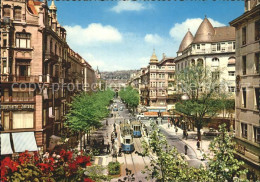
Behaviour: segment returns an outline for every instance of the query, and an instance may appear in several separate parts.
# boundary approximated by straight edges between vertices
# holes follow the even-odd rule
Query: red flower
[[[73,152],[69,151],[66,153],[66,155],[68,160],[71,160],[72,158]]]
[[[69,163],[69,169],[72,171],[76,171],[78,167],[77,163],[75,161],[71,163]]]
[[[88,163],[87,161],[86,166],[91,166],[92,165],[89,161]]]
[[[63,148],[60,153],[60,156],[63,157],[66,155],[66,152]]]
[[[96,182],[94,181],[93,180],[89,178],[85,178],[84,181],[85,182]]]

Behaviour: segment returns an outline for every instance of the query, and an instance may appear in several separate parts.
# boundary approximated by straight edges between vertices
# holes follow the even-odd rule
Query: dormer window
[[[197,44],[197,49],[200,49],[200,44]]]

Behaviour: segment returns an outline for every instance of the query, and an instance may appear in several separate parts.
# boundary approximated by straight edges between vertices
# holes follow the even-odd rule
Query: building
[[[260,181],[260,128],[259,105],[260,70],[260,1],[246,0],[245,3],[245,13],[229,23],[230,25],[235,27],[236,31],[236,106],[235,129],[235,134],[237,154],[238,158],[245,160],[245,167],[249,169],[248,178],[257,177]]]
[[[166,111],[170,109],[173,105],[174,101],[171,95],[173,95],[174,81],[174,73],[175,69],[174,58],[167,58],[163,53],[163,57],[161,61],[158,61],[158,59],[154,51],[150,59],[149,66],[148,64],[147,68],[142,68],[141,71],[140,90],[141,96],[140,100],[142,105],[150,106],[149,109],[151,111]]]
[[[204,66],[210,68],[212,73],[216,79],[220,80],[223,85],[225,89],[229,91],[231,96],[233,96],[235,92],[235,28],[227,26],[223,27],[213,27],[210,21],[206,17],[200,25],[194,37],[189,30],[188,30],[181,43],[175,59],[176,68],[176,72],[180,71],[191,65],[195,65],[199,64]]]
[[[49,8],[46,1],[22,0],[14,0],[10,1],[4,0],[1,3],[1,27],[0,32],[1,44],[1,123],[4,129],[1,133],[1,141],[5,143],[5,150],[1,150],[1,155],[10,154],[14,152],[22,152],[25,150],[33,151],[38,150],[45,151],[48,149],[52,149],[49,145],[51,136],[61,136],[63,129],[64,116],[68,110],[68,104],[71,100],[71,96],[83,90],[85,84],[95,82],[95,76],[94,71],[89,64],[69,47],[66,41],[66,30],[58,23],[57,16],[57,9],[53,0]]]

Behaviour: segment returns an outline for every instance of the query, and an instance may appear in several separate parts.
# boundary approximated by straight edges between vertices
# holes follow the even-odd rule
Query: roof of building
[[[49,8],[51,10],[57,10],[57,8],[55,4],[54,5],[54,0],[52,0],[52,2]]]
[[[158,62],[158,59],[155,53],[155,50],[153,50],[153,53],[150,59],[150,62]]]
[[[188,31],[184,37],[179,47],[178,53],[179,52],[181,52],[187,48],[192,42],[194,37],[193,36],[191,32],[190,31],[189,29]]]
[[[226,26],[224,27],[217,27],[213,28],[215,29],[215,35],[213,39],[213,42],[218,42],[222,41],[235,40],[235,29],[234,27]]]
[[[200,25],[196,33],[194,38],[193,43],[212,42],[215,34],[215,32],[214,28],[208,19],[205,17],[203,21]]]

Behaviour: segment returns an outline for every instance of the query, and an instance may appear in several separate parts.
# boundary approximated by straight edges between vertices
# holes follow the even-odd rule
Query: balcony
[[[45,60],[47,61],[58,62],[59,60],[59,56],[55,54],[52,52],[46,52],[45,55]]]
[[[49,76],[47,75],[33,75],[27,76],[11,75],[0,75],[1,79],[1,82],[4,83],[14,83],[12,82],[21,83],[34,83],[49,82]]]

